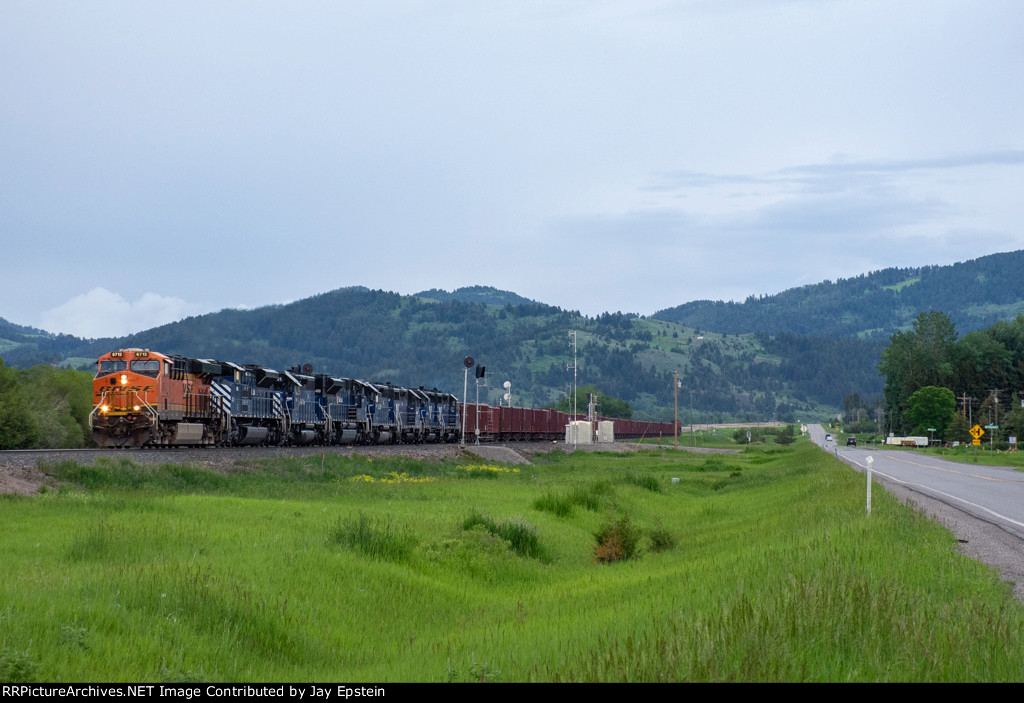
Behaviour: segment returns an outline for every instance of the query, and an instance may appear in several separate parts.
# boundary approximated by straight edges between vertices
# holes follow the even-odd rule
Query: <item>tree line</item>
[[[92,443],[87,420],[92,408],[92,375],[85,372],[40,365],[24,370],[8,367],[0,358],[0,450],[36,448],[79,448]]]
[[[927,435],[929,427],[935,428],[935,437],[948,441],[970,441],[969,428],[974,425],[998,425],[994,441],[1004,441],[1009,436],[1020,436],[1024,431],[1024,408],[1021,403],[1024,392],[1024,315],[1019,315],[1010,321],[999,321],[989,327],[959,337],[950,316],[943,312],[931,311],[919,315],[909,331],[895,333],[881,355],[879,370],[885,378],[884,394],[889,427],[897,434],[914,433]]]

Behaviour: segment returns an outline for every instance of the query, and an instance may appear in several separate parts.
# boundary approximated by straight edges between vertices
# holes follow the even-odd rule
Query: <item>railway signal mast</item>
[[[474,366],[474,360],[471,356],[467,356],[464,360],[464,382],[463,405],[461,436],[461,445],[465,447],[465,425],[467,424],[467,420],[465,410],[465,406],[468,390],[468,370]]]
[[[476,414],[475,445],[479,446],[480,442],[479,414],[480,410],[479,397],[479,390],[481,383],[481,379],[485,377],[485,371],[486,367],[478,365],[476,367]],[[486,386],[486,381],[484,385]]]

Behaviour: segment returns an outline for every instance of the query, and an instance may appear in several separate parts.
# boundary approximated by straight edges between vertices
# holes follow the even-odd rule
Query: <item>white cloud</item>
[[[42,313],[40,326],[47,331],[69,334],[86,338],[123,336],[171,322],[202,312],[199,306],[174,296],[165,296],[147,292],[134,302],[128,301],[118,294],[101,287],[96,287],[86,293],[76,296],[61,305]]]

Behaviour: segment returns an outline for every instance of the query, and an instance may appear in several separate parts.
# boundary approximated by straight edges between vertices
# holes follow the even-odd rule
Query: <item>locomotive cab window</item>
[[[131,362],[131,371],[154,378],[158,376],[160,371],[160,360],[135,360]]]
[[[123,360],[103,360],[99,362],[97,378],[114,373],[127,370],[127,362]]]

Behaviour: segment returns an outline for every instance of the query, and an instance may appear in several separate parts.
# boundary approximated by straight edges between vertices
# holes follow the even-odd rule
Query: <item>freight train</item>
[[[309,365],[280,372],[256,365],[187,358],[139,349],[122,349],[100,356],[93,384],[94,408],[89,417],[94,443],[100,447],[255,445],[284,445],[454,441],[458,438],[458,401],[452,394],[425,388],[409,388],[313,373]]]
[[[131,348],[108,352],[99,358],[93,384],[94,406],[89,418],[94,443],[99,447],[285,445],[451,442],[458,441],[465,416],[466,434],[484,441],[563,438],[571,416],[553,410],[500,407],[463,405],[450,393],[422,387],[410,388],[314,373],[309,364],[280,372],[262,366],[167,355],[148,350]],[[672,424],[616,420],[617,437],[672,435]]]

